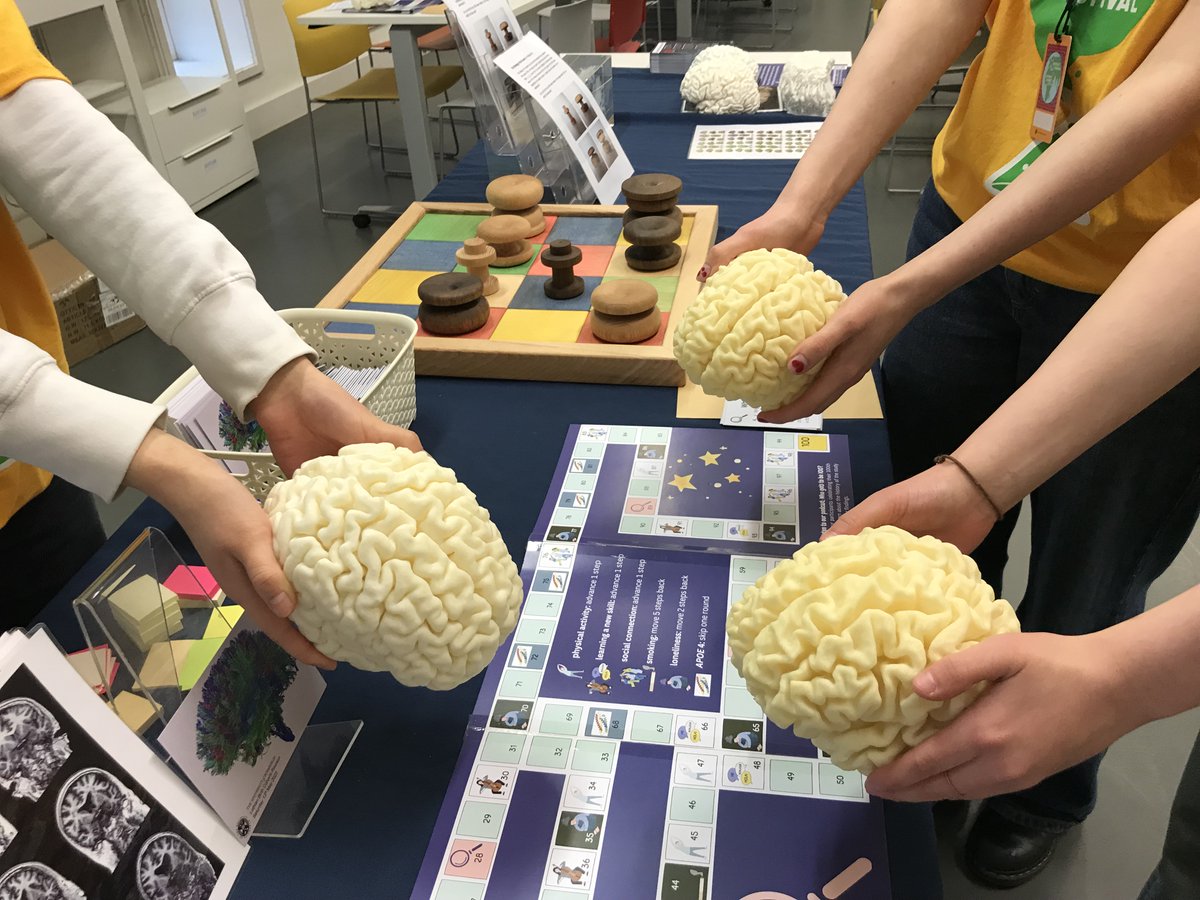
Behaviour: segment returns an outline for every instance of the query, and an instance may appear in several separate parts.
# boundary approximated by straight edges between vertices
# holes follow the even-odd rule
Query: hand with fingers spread
[[[287,618],[295,608],[294,594],[274,553],[272,529],[265,513],[248,490],[222,468],[195,449],[155,428],[144,438],[127,472],[125,483],[153,497],[171,513],[188,534],[201,557],[227,595],[242,605],[257,626],[299,661],[332,670],[336,663],[315,649]]]
[[[820,413],[863,378],[877,361],[886,346],[922,306],[900,282],[886,276],[866,283],[850,295],[821,329],[799,344],[791,354],[789,363],[792,373],[799,376],[823,366],[804,393],[794,401],[774,410],[764,410],[760,417],[761,422],[778,424]]]
[[[784,248],[807,255],[820,239],[824,230],[824,220],[801,213],[784,211],[776,205],[759,217],[747,223],[727,239],[716,244],[710,251],[704,265],[697,275],[697,281],[704,282],[716,270],[732,261],[736,257],[751,250]]]
[[[941,659],[913,679],[913,689],[924,698],[945,701],[984,681],[992,684],[979,700],[943,730],[875,772],[866,781],[870,794],[898,801],[921,802],[948,799],[979,799],[1024,789],[1107,748],[1117,737],[1148,720],[1129,699],[1110,631],[1080,637],[1035,633],[1000,635]]]

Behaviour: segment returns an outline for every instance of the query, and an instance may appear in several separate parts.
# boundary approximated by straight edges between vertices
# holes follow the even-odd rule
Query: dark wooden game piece
[[[622,190],[628,201],[652,203],[670,199],[675,201],[682,189],[682,181],[674,175],[655,173],[647,173],[632,176],[624,181],[622,185]]]
[[[631,245],[625,252],[626,264],[636,271],[659,271],[671,268],[680,260],[681,248],[673,242],[681,235],[681,225],[669,217],[661,216],[646,216],[632,221],[625,225],[625,236]]]
[[[631,208],[626,210],[623,215],[623,224],[626,225],[635,220],[652,216],[658,216],[672,219],[682,226],[683,216],[682,212],[678,206],[672,206],[669,211],[661,212],[641,212]]]
[[[611,316],[630,316],[642,313],[656,306],[659,298],[657,289],[650,282],[637,279],[628,278],[603,282],[594,289],[591,296],[591,306],[595,311]]]
[[[524,237],[531,238],[541,233],[545,227],[545,217],[539,205],[543,197],[544,189],[539,179],[533,176],[520,174],[502,176],[490,182],[486,190],[486,198],[493,208],[491,215],[517,215],[527,220],[530,226]]]
[[[503,214],[494,216],[481,222],[477,229],[477,236],[484,240],[495,249],[497,256],[494,266],[502,269],[521,265],[533,257],[534,249],[526,238],[530,226],[526,220],[518,216]]]
[[[584,281],[574,274],[574,268],[582,259],[582,252],[568,240],[556,240],[549,243],[542,253],[540,259],[543,264],[552,270],[552,277],[545,280],[543,287],[547,297],[557,300],[566,300],[580,296],[584,290]]]
[[[628,344],[642,342],[655,336],[661,325],[662,314],[656,305],[638,314],[617,316],[599,312],[593,308],[589,315],[589,325],[594,336],[601,340],[613,343]]]
[[[483,284],[477,276],[467,273],[442,273],[426,278],[418,287],[417,292],[421,302],[418,308],[418,319],[427,333],[454,336],[474,331],[487,323],[490,313],[489,306],[482,296]]]
[[[494,249],[481,238],[475,237],[466,239],[462,248],[456,251],[456,258],[458,263],[466,268],[468,273],[479,279],[483,285],[482,292],[484,296],[488,296],[498,291],[499,285],[497,278],[490,273],[489,266],[494,263],[497,257]]]
[[[649,214],[660,214],[668,212],[672,209],[676,208],[677,197],[672,197],[659,201],[628,201],[628,206],[629,210],[640,213]]]
[[[648,247],[630,246],[626,251],[626,264],[632,269],[639,271],[654,272],[669,269],[677,264],[681,257],[681,248],[676,244],[670,244],[663,247]]]

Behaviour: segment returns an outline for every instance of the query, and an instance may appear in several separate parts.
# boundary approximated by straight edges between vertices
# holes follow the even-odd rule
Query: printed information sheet
[[[737,900],[748,897],[890,900],[882,806],[866,796],[861,775],[839,770],[808,742],[767,722],[728,658],[724,628],[729,606],[748,587],[852,505],[848,440],[839,435],[584,425],[571,429],[522,568],[526,599],[516,631],[488,671],[414,894],[439,900],[687,898],[691,900]]]

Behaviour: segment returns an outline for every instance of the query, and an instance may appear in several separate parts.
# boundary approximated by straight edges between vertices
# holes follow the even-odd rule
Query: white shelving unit
[[[258,168],[217,3],[239,5],[243,0],[17,0],[43,51],[72,81],[82,94],[126,133],[193,208],[198,210],[257,176]]]

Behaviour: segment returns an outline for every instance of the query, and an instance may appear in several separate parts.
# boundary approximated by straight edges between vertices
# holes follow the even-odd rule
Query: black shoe
[[[1027,827],[1010,821],[984,805],[968,834],[962,856],[962,866],[966,874],[978,883],[991,887],[1010,888],[1026,883],[1038,874],[1049,863],[1060,834]]]

